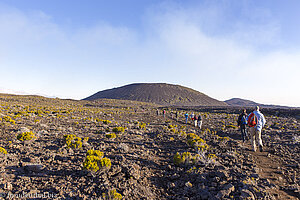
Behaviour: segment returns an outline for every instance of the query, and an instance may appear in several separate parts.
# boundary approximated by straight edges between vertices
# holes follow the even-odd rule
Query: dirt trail
[[[244,153],[252,156],[254,163],[259,169],[258,173],[261,180],[262,179],[266,179],[273,187],[268,188],[268,192],[273,195],[276,199],[281,200],[296,200],[300,199],[300,196],[297,196],[297,194],[285,189],[290,184],[288,179],[284,176],[284,172],[283,168],[285,167],[280,157],[276,155],[269,153],[266,147],[263,152],[260,152],[258,148],[256,152],[252,152],[252,147],[249,139],[244,145],[240,145],[245,147]],[[234,134],[236,135],[230,135],[230,137],[236,139],[234,140],[240,139],[240,135]],[[193,128],[194,126],[190,124],[187,124],[188,126]],[[242,144],[242,140],[238,143]],[[174,121],[178,124],[180,123]],[[236,147],[239,148],[241,147]]]
[[[269,153],[267,149],[265,149],[263,153],[258,151],[254,152],[249,149],[251,149],[251,145],[247,145],[247,148],[249,148],[245,151],[250,154],[255,162],[255,163],[259,169],[259,173],[260,178],[267,179],[272,185],[273,183],[275,187],[271,187],[269,190],[270,193],[274,195],[277,199],[288,199],[295,200],[300,199],[300,197],[296,197],[296,194],[284,189],[285,188],[289,185],[288,180],[285,178],[283,170],[284,166],[279,157],[275,155]]]

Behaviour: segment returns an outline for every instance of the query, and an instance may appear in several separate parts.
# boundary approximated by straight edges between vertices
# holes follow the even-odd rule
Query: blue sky
[[[300,24],[298,10],[300,2],[296,0],[285,1],[267,0],[262,1],[232,0],[170,0],[166,1],[152,0],[37,0],[0,0],[0,91],[7,89],[34,94],[42,94],[64,98],[82,99],[98,91],[137,82],[163,82],[190,87],[220,100],[238,97],[256,101],[261,103],[300,106],[299,80],[300,68]]]

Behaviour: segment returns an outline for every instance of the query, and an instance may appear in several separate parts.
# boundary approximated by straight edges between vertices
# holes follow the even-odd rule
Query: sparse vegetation
[[[102,198],[105,200],[119,200],[123,198],[121,194],[116,191],[116,189],[112,189],[114,190],[110,190],[107,195],[104,193],[103,192]]]
[[[139,128],[140,129],[141,129],[145,130],[146,128],[146,123],[143,122],[138,124]]]
[[[206,143],[206,142],[197,135],[193,133],[189,133],[188,135],[187,133],[187,142],[190,146],[195,147],[198,151],[202,151],[203,152],[207,150],[209,146]]]
[[[3,154],[7,154],[7,151],[2,147],[0,147],[0,153]]]
[[[185,110],[168,108],[165,119],[161,114],[157,115],[155,105],[147,103],[105,99],[92,102],[55,99],[49,99],[41,97],[0,95],[0,119],[1,133],[0,164],[4,167],[2,171],[4,179],[2,181],[3,191],[18,193],[17,187],[21,187],[26,191],[30,191],[34,188],[40,191],[50,192],[57,191],[57,198],[66,199],[84,198],[89,199],[166,199],[171,196],[180,199],[205,198],[218,196],[223,199],[239,199],[246,187],[258,199],[272,198],[272,194],[265,189],[274,184],[273,190],[277,192],[284,186],[290,186],[297,183],[299,154],[293,153],[299,151],[299,121],[290,115],[277,117],[270,115],[266,117],[269,126],[263,128],[263,140],[265,152],[253,153],[242,149],[251,149],[249,140],[242,145],[239,130],[228,126],[236,124],[237,114],[229,108],[222,108],[218,114],[216,109],[204,108],[197,110],[187,110],[188,113],[201,113],[203,120],[203,126],[201,130],[193,125],[191,119],[186,125],[184,117]],[[18,133],[32,132],[37,139],[33,142],[21,142],[16,139]],[[277,174],[284,179],[275,182],[268,174],[255,169],[266,169],[271,173],[275,174],[279,171],[285,174]],[[228,195],[220,197],[226,187]],[[174,116],[175,110],[179,112],[177,120]],[[23,141],[31,137],[23,135]],[[287,198],[290,194],[282,192]],[[278,168],[277,162],[283,164]],[[16,176],[9,173],[19,174]]]
[[[125,129],[124,127],[115,127],[115,129],[114,127],[112,131],[116,133],[122,133],[126,130]]]
[[[32,132],[24,132],[22,133],[21,133],[17,135],[17,139],[21,141],[28,141],[36,138],[35,134]]]
[[[68,135],[64,135],[64,138],[65,144],[67,147],[68,148],[78,149],[82,147],[82,139],[73,134],[66,134]]]
[[[111,162],[109,158],[103,157],[104,155],[104,153],[98,150],[88,150],[87,153],[86,158],[83,164],[83,169],[88,170],[94,171],[95,172],[102,168],[110,169],[109,168],[111,167]]]
[[[113,139],[117,137],[115,133],[108,133],[104,136],[106,136],[106,138]]]
[[[111,160],[109,158],[103,157],[105,158],[101,158],[100,161],[99,159],[100,165],[102,168],[107,168],[108,170],[111,166]]]
[[[110,124],[113,123],[109,120],[102,120],[103,124]]]

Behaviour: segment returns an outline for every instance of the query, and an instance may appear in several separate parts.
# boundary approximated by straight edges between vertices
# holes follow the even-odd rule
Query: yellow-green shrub
[[[21,133],[17,135],[17,139],[21,141],[28,140],[26,141],[31,140],[36,138],[36,137],[34,133],[32,132],[25,132]]]
[[[78,149],[82,147],[82,139],[73,134],[66,134],[68,135],[64,135],[65,145],[66,143],[67,148],[69,148]]]
[[[111,162],[109,158],[103,157],[105,158],[101,158],[99,162],[100,166],[103,167],[108,168],[108,170],[111,166]]]
[[[113,123],[109,120],[103,120],[101,121],[105,124],[108,124]]]
[[[169,129],[171,129],[175,127],[171,124],[169,125],[168,126]]]
[[[114,199],[112,200],[122,199],[123,198],[121,194],[116,191],[116,189],[114,189],[110,191],[109,194],[110,198]]]
[[[143,123],[139,123],[139,129],[144,129],[145,131],[146,127],[146,123],[142,122]]]
[[[89,150],[88,149],[86,158],[83,164],[83,168],[87,170],[96,171],[97,171],[101,168],[108,168],[108,170],[111,166],[111,162],[110,159],[105,157],[103,159],[104,153],[98,150]]]
[[[112,139],[116,138],[116,134],[114,133],[109,133],[105,135],[107,139],[108,138]]]
[[[186,152],[182,153],[182,155],[180,155],[180,153],[177,152],[174,156],[173,159],[173,161],[175,165],[188,164],[190,163],[195,159],[190,152]]]
[[[107,195],[104,193],[102,194],[102,198],[105,200],[121,200],[123,198],[121,194],[116,191],[116,189],[112,189],[114,190],[110,190]]]
[[[4,116],[2,119],[2,121],[7,122],[11,122],[9,123],[15,124],[15,120],[11,119],[11,117],[9,116]]]
[[[230,139],[227,137],[221,137],[217,135],[217,137],[218,141],[222,142],[226,142]]]
[[[101,159],[98,156],[90,155],[88,156],[87,156],[83,164],[83,168],[87,170],[97,171],[99,170],[98,161]]]
[[[193,133],[189,133],[187,136],[187,142],[190,146],[194,147],[199,151],[206,151],[208,148],[208,146],[204,140],[202,139],[197,135]]]
[[[96,171],[97,171],[101,168],[108,168],[108,170],[111,166],[111,162],[110,159],[106,158],[107,157],[102,158],[98,156],[92,155],[88,155],[85,160],[83,164],[83,168],[87,170]]]
[[[5,154],[7,154],[7,152],[4,148],[0,147],[0,153]]]
[[[115,127],[115,129],[114,127],[112,131],[116,133],[120,133],[125,131],[125,128],[123,127]]]
[[[214,160],[218,157],[214,154],[209,154],[207,157],[210,159]]]
[[[94,150],[92,149],[87,151],[87,156],[96,156],[100,158],[104,156],[104,153],[99,150]]]
[[[178,152],[174,155],[173,160],[173,161],[175,165],[179,165],[183,162],[180,154]]]

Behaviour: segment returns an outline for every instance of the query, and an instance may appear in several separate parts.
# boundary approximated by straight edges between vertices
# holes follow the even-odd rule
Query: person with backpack
[[[243,142],[244,143],[247,138],[247,132],[246,128],[247,122],[247,115],[246,110],[245,108],[239,116],[238,119],[237,123],[238,121],[238,126],[240,126],[240,129]]]
[[[195,114],[194,119],[194,126],[197,127],[197,122],[198,118]]]
[[[202,123],[202,116],[199,114],[198,118],[196,119],[198,119],[197,122],[199,129],[201,129]]]
[[[259,106],[256,106],[255,110],[251,113],[248,116],[247,121],[248,125],[250,128],[251,142],[254,152],[256,151],[256,145],[255,140],[257,140],[257,144],[258,142],[260,152],[264,151],[263,150],[263,145],[261,137],[261,132],[266,122],[264,115],[259,111]]]
[[[192,122],[194,120],[194,116],[195,116],[193,112],[191,115],[191,117],[190,115]]]

